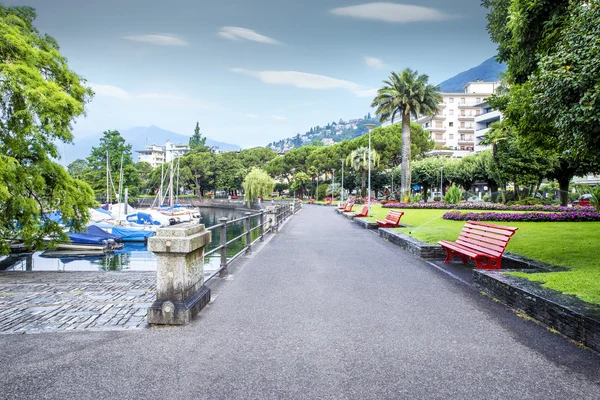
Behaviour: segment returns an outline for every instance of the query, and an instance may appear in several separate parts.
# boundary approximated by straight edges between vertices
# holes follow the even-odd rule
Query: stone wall
[[[425,259],[438,259],[445,258],[445,251],[438,245],[431,244],[420,241],[408,235],[406,235],[389,228],[382,228],[377,231],[381,237],[396,245],[418,257]]]
[[[474,270],[473,283],[491,297],[499,300],[508,306],[523,312],[529,316],[558,331],[562,334],[600,353],[600,307],[580,300],[573,296],[563,294],[556,291],[544,288],[539,283],[493,271]]]

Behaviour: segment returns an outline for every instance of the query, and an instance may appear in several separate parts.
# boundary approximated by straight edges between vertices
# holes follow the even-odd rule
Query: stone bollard
[[[159,229],[156,235],[148,240],[148,249],[157,255],[157,300],[148,308],[147,319],[149,324],[166,325],[184,325],[189,323],[210,300],[210,290],[204,284],[204,247],[211,242],[211,232],[205,230],[204,224],[196,224],[186,223]]]

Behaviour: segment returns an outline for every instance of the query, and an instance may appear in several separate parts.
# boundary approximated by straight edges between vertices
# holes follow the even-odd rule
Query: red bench
[[[442,241],[438,242],[446,251],[445,263],[450,263],[451,259],[456,256],[461,257],[463,263],[467,264],[467,259],[471,259],[476,263],[477,269],[500,269],[502,257],[504,251],[510,239],[518,228],[502,226],[473,221],[467,221],[462,230],[456,242]]]
[[[308,204],[314,204],[315,203],[315,199],[310,199],[308,202]]]
[[[355,214],[355,218],[358,217],[367,217],[368,215],[368,207],[369,206],[365,205],[360,212]]]
[[[380,228],[391,228],[398,227],[399,222],[404,213],[404,212],[396,210],[390,210],[387,214],[385,218],[385,220],[377,220],[378,226]]]
[[[352,211],[354,205],[355,204],[351,202],[349,203],[348,203],[344,209],[343,213],[348,213]]]
[[[344,210],[349,203],[347,200],[346,202],[345,202],[340,206],[338,206],[338,209],[343,210]]]

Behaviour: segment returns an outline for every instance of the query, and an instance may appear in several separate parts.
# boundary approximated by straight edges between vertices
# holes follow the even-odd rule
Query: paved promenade
[[[216,298],[192,325],[181,328],[158,328],[100,332],[73,332],[0,335],[0,364],[4,366],[0,379],[0,399],[410,399],[598,399],[600,395],[600,357],[527,320],[517,317],[512,311],[374,235],[345,220],[328,207],[306,206],[261,250],[235,267],[233,275],[215,291]]]

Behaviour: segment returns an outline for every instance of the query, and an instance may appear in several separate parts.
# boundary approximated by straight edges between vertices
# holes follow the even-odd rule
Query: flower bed
[[[595,207],[571,207],[548,205],[528,205],[510,206],[494,203],[476,203],[464,202],[456,204],[448,204],[441,202],[430,202],[426,203],[387,203],[381,207],[388,208],[423,209],[449,209],[472,210],[490,210],[525,211],[563,212],[595,212]]]
[[[600,213],[593,211],[571,211],[552,213],[529,212],[523,213],[508,213],[486,212],[480,213],[453,211],[445,213],[442,218],[446,220],[467,221],[467,220],[478,221],[522,222],[572,222],[595,221],[600,221]]]

